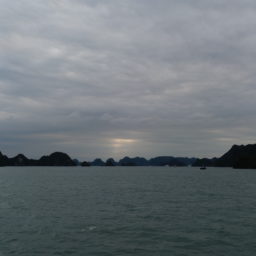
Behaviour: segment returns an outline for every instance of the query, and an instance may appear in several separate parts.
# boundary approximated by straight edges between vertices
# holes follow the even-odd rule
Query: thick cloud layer
[[[64,151],[75,157],[82,159],[90,159],[97,156],[119,158],[125,155],[150,157],[158,155],[209,156],[220,156],[234,143],[243,144],[255,142],[256,114],[256,88],[255,84],[256,44],[255,28],[256,24],[256,1],[220,0],[212,1],[208,0],[186,1],[162,0],[158,1],[148,0],[36,0],[0,0],[0,132],[1,150],[10,155],[22,152],[31,157],[35,157],[58,150]]]

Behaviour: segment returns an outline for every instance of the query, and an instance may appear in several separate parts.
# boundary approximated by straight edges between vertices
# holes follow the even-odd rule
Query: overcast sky
[[[151,157],[161,155],[209,157],[220,156],[234,144],[255,143],[256,131],[256,1],[250,0],[72,0],[0,0],[0,150],[11,157],[21,152],[30,157],[37,157],[57,151],[63,151],[81,160],[91,160],[96,157],[119,159],[125,155]]]

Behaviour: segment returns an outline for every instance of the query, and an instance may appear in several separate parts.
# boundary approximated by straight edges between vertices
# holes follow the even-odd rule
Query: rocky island
[[[107,159],[105,163],[101,158],[97,158],[90,162],[86,161],[80,162],[76,159],[72,159],[68,154],[61,152],[55,152],[49,155],[43,156],[37,160],[28,158],[22,154],[18,154],[17,156],[10,158],[0,152],[0,166],[82,166],[86,167],[93,166],[174,166],[178,167],[187,166],[201,166],[224,167],[230,167],[244,169],[256,169],[256,144],[250,144],[248,145],[233,145],[230,150],[219,158],[192,158],[184,157],[162,156],[152,158],[148,160],[142,157],[136,157],[132,158],[127,156],[117,161],[112,158]]]

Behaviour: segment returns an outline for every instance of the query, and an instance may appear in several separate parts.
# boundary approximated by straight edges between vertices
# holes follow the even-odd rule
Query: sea
[[[121,256],[125,255],[152,256],[251,256],[256,255],[256,170],[237,170],[229,168],[208,168],[204,170],[193,167],[54,167],[0,167],[0,256],[14,255],[21,256],[81,255],[96,256]]]

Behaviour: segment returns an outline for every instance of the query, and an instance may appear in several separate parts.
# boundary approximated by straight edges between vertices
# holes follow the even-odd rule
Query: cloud
[[[78,158],[103,157],[121,157],[125,154],[147,156],[164,155],[219,156],[234,143],[253,143],[255,126],[255,70],[255,48],[256,38],[254,34],[256,5],[253,1],[201,1],[191,2],[183,0],[177,1],[126,0],[122,1],[111,0],[107,1],[76,0],[40,1],[25,0],[13,1],[0,0],[1,8],[0,43],[0,130],[1,150],[10,154],[21,152],[34,157],[57,150],[62,150]],[[134,141],[134,143],[123,143],[119,152],[114,144],[115,140]]]

